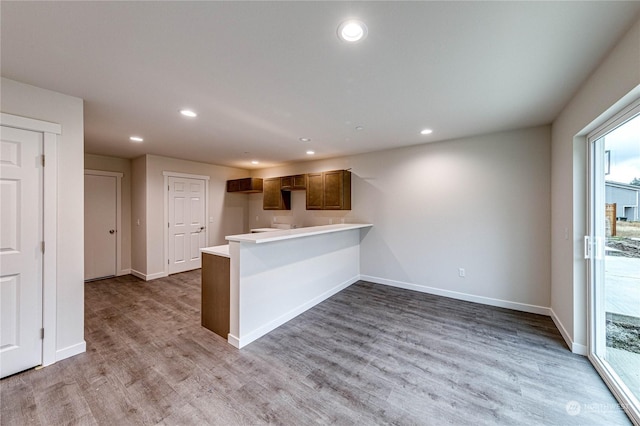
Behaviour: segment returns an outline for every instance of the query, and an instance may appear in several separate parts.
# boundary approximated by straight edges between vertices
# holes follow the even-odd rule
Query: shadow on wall
[[[352,193],[356,194],[352,200],[352,215],[348,221],[355,223],[372,223],[373,227],[367,230],[366,235],[362,235],[361,252],[361,274],[385,278],[391,277],[395,280],[409,282],[410,277],[403,268],[402,263],[386,241],[387,236],[383,233],[385,229],[394,229],[389,226],[385,226],[387,219],[386,209],[394,207],[380,204],[382,200],[388,200],[389,196],[382,191],[376,184],[377,178],[373,176],[359,176],[352,170]],[[377,265],[375,272],[367,265]],[[366,197],[357,197],[357,194],[366,194]]]

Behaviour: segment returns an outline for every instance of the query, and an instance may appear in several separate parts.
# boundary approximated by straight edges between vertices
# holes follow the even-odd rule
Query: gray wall
[[[552,288],[551,302],[554,318],[564,337],[575,352],[586,353],[587,346],[587,285],[586,264],[581,253],[583,249],[583,238],[586,232],[587,190],[587,150],[586,135],[615,115],[640,95],[640,20],[631,29],[618,43],[583,85],[553,123],[552,128]]]
[[[62,134],[58,142],[57,199],[57,298],[56,315],[57,319],[56,344],[56,351],[62,358],[67,353],[78,353],[74,348],[84,347],[84,175],[84,154],[83,101],[84,100],[2,78],[1,87],[0,109],[5,113],[56,123],[62,125]]]
[[[347,168],[352,169],[352,210],[347,212],[305,211],[304,192],[293,192],[291,212],[262,211],[262,194],[249,195],[250,228],[267,226],[274,221],[310,225],[346,222],[369,222],[375,224],[362,241],[361,272],[373,281],[524,310],[547,313],[550,303],[550,126],[532,128],[321,161],[299,163],[289,166],[255,171],[253,176],[266,177]],[[466,268],[466,278],[458,277],[458,268]]]

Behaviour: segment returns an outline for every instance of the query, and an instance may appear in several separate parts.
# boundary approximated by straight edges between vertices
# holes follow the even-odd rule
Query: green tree
[[[640,178],[635,177],[630,183],[632,185],[640,186]]]

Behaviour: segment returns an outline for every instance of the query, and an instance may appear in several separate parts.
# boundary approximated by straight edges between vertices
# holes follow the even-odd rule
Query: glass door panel
[[[608,128],[600,135],[590,140],[590,234],[585,240],[585,255],[589,258],[590,292],[590,358],[605,380],[633,417],[638,416],[640,393],[640,210],[640,107],[636,107]]]

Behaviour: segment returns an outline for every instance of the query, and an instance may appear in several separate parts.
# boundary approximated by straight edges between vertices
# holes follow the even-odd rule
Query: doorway
[[[201,268],[201,256],[200,249],[206,247],[208,239],[208,230],[206,224],[206,220],[208,213],[207,203],[208,185],[209,176],[189,175],[169,172],[165,172],[165,177],[167,192],[166,203],[167,233],[165,238],[167,250],[167,273],[172,274]]]
[[[589,136],[589,231],[585,241],[585,256],[588,260],[590,286],[589,291],[589,358],[630,416],[640,423],[640,220],[635,213],[640,199],[640,101]]]
[[[119,275],[121,258],[121,185],[122,173],[91,170],[85,170],[84,182],[85,186],[85,231],[84,235],[85,247],[84,253],[85,281],[89,281]]]
[[[41,158],[43,151],[43,133],[12,128],[2,126],[1,130],[0,169],[1,176],[0,183],[1,214],[0,243],[0,378],[42,364],[42,343],[41,330],[43,323],[42,311],[43,293],[43,166],[37,162],[28,160]]]

